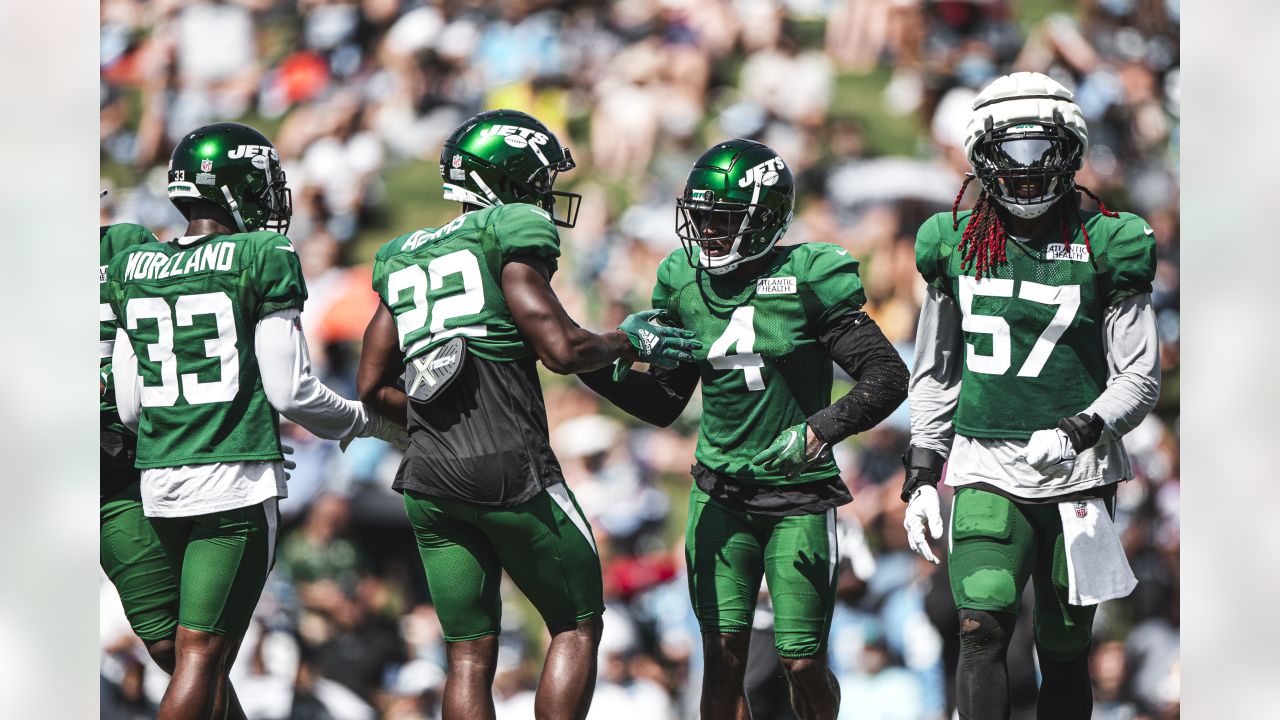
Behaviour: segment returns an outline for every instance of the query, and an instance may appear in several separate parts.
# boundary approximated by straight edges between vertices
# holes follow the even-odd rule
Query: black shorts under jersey
[[[525,502],[547,487],[563,481],[562,470],[550,447],[545,407],[534,357],[508,362],[489,361],[469,353],[460,374],[451,385],[427,405],[410,399],[408,407],[409,446],[392,487],[398,491],[411,490],[426,496],[458,500],[479,505],[505,507]]]

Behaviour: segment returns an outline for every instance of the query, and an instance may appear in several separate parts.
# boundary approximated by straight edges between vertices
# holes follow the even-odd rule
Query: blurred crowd
[[[1048,73],[1073,89],[1089,124],[1090,150],[1078,180],[1117,208],[1142,214],[1155,230],[1160,260],[1154,295],[1162,344],[1163,389],[1156,411],[1126,439],[1137,477],[1118,491],[1117,521],[1140,586],[1131,597],[1101,606],[1092,653],[1097,719],[1177,718],[1179,702],[1179,0],[1001,1],[997,0],[443,0],[102,0],[101,145],[104,186],[103,222],[139,221],[164,238],[179,235],[184,221],[164,196],[166,160],[176,139],[201,123],[232,119],[255,125],[275,141],[294,194],[292,236],[311,290],[303,320],[319,375],[352,398],[358,340],[374,307],[369,266],[377,244],[457,212],[439,199],[438,151],[457,123],[481,109],[512,106],[540,117],[572,149],[579,166],[560,181],[585,196],[578,226],[561,232],[564,258],[553,284],[571,315],[590,328],[611,328],[628,312],[648,307],[655,268],[676,247],[674,202],[691,162],[712,142],[730,137],[753,137],[777,149],[799,178],[796,219],[784,243],[836,242],[860,260],[871,313],[909,363],[923,286],[914,268],[914,231],[930,213],[951,210],[966,169],[961,132],[975,92],[1002,72],[1027,69]],[[279,557],[232,676],[251,719],[436,718],[445,665],[441,635],[400,498],[389,488],[399,457],[379,441],[357,441],[345,452],[285,425],[296,451]],[[697,399],[671,429],[641,427],[570,378],[543,375],[553,446],[596,534],[604,573],[607,611],[592,718],[695,718],[701,671],[700,641],[684,580],[683,527],[699,408]],[[900,454],[909,439],[905,405],[879,428],[841,444],[836,455],[856,502],[841,508],[841,580],[830,653],[842,687],[842,718],[949,718],[959,635],[945,573],[910,553],[902,526]],[[102,717],[151,717],[166,679],[130,636],[112,586],[102,580]],[[508,586],[496,694],[500,718],[528,718],[547,634],[530,605]],[[1016,717],[1029,717],[1037,679],[1027,610],[1010,659]],[[768,672],[752,682],[758,720],[791,717]],[[757,617],[758,653],[772,646],[767,600]],[[959,206],[976,200],[976,182]]]

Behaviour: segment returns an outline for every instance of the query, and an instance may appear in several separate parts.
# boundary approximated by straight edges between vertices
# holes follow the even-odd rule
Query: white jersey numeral
[[[159,366],[159,384],[148,384],[140,371],[139,376],[142,381],[140,396],[142,407],[167,407],[175,405],[180,395],[193,405],[234,400],[239,388],[239,363],[233,304],[225,292],[213,292],[177,297],[172,313],[166,300],[158,297],[133,298],[125,304],[127,330],[137,330],[141,320],[154,320],[157,328],[156,342],[147,344],[147,358]],[[197,316],[212,315],[216,321],[217,335],[204,341],[204,357],[215,358],[219,360],[219,378],[208,382],[200,381],[197,373],[184,373],[179,377],[178,367],[179,359],[174,350],[174,325],[185,327],[193,325]]]
[[[973,310],[974,296],[1014,298],[1014,280],[986,278],[978,280],[970,276],[960,276],[959,281],[959,297],[963,317],[962,328],[965,332],[991,335],[993,349],[989,355],[980,354],[973,343],[966,343],[966,365],[972,372],[999,375],[1006,373],[1011,366],[1011,331],[1007,320],[998,316],[975,314]],[[1066,329],[1071,325],[1080,304],[1080,285],[1053,286],[1022,280],[1016,290],[1019,299],[1058,307],[1053,318],[1037,339],[1017,374],[1021,377],[1038,377]]]
[[[419,265],[411,265],[391,273],[388,277],[387,293],[395,304],[404,290],[411,290],[412,307],[395,315],[401,350],[408,352],[405,337],[427,325],[430,317],[430,335],[426,342],[458,335],[484,337],[488,330],[483,324],[472,324],[445,329],[446,322],[453,319],[481,313],[484,307],[484,290],[479,264],[474,254],[468,250],[459,250],[430,260],[425,269]],[[428,289],[436,291],[442,288],[445,278],[454,274],[462,275],[463,291],[438,298],[431,309],[427,296]]]
[[[755,308],[750,306],[743,306],[735,309],[724,332],[711,346],[708,352],[707,360],[714,368],[722,370],[742,370],[748,391],[762,391],[765,386],[762,375],[763,360],[760,354],[753,352],[755,340],[755,332],[753,324]],[[736,354],[728,355],[731,348],[736,349]]]

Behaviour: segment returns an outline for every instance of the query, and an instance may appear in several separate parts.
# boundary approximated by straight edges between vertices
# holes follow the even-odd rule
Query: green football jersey
[[[554,273],[560,251],[558,233],[546,211],[530,204],[514,203],[467,212],[440,228],[426,228],[394,238],[377,251],[373,271],[373,287],[395,318],[401,349],[408,361],[447,339],[459,335],[468,337],[468,351],[491,361],[511,361],[527,357],[533,352],[518,331],[502,294],[501,273],[504,263],[514,256],[534,256],[546,259]]]
[[[136,245],[156,242],[155,236],[144,227],[129,222],[100,227],[100,381],[104,388],[100,398],[100,426],[116,432],[132,434],[120,421],[115,405],[110,367],[117,327],[116,316],[109,301],[107,270],[111,259],[124,250]]]
[[[1078,225],[1068,249],[1057,226],[1043,237],[1025,240],[1009,237],[1006,247],[1007,264],[1000,264],[978,281],[973,267],[963,271],[958,247],[972,212],[960,213],[959,229],[952,229],[951,213],[940,213],[927,220],[917,233],[916,266],[928,283],[949,295],[961,310],[965,346],[960,398],[953,420],[956,432],[967,437],[1027,440],[1035,430],[1055,427],[1061,418],[1082,412],[1105,389],[1108,373],[1102,325],[1107,307],[1131,296],[1151,291],[1155,268],[1155,243],[1151,227],[1141,217],[1125,212],[1115,219],[1096,212],[1084,214],[1092,251],[1088,252]]]
[[[817,337],[833,319],[866,303],[856,261],[838,246],[820,242],[777,248],[766,270],[750,279],[714,274],[690,266],[684,249],[675,251],[659,266],[652,307],[665,310],[675,324],[693,331],[702,348],[694,352],[702,384],[703,410],[695,457],[699,463],[717,473],[746,483],[787,484],[813,481],[839,474],[830,452],[796,476],[764,472],[749,462],[785,431],[831,403],[833,363]]]
[[[307,293],[297,253],[287,237],[268,231],[206,236],[185,247],[175,242],[133,247],[113,258],[108,270],[111,307],[125,328],[137,358],[141,400],[137,468],[150,468],[221,462],[281,460],[277,415],[264,394],[255,353],[254,334],[258,320],[276,311],[303,307]]]

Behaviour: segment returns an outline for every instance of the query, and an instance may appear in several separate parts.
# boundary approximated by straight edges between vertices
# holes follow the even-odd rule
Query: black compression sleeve
[[[819,334],[819,340],[826,348],[831,359],[858,382],[848,394],[808,418],[808,424],[818,438],[832,444],[874,427],[896,409],[907,397],[909,374],[904,362],[872,319],[864,311],[858,310],[840,316]]]
[[[577,375],[584,384],[628,413],[647,423],[664,427],[671,424],[680,414],[688,403],[699,380],[699,373],[695,364],[681,363],[671,370],[652,365],[646,373],[629,372],[620,383],[612,380],[613,365]]]

